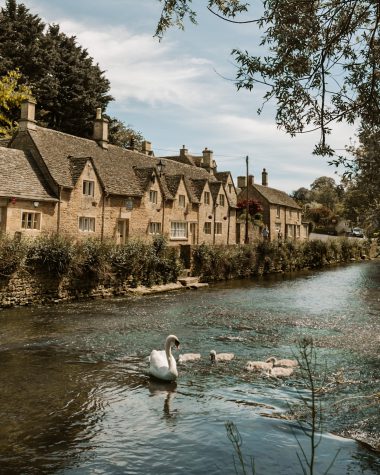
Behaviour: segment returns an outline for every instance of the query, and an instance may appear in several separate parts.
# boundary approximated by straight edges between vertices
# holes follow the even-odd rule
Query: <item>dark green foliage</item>
[[[73,271],[76,276],[87,277],[93,280],[99,280],[103,279],[109,275],[111,267],[110,258],[112,250],[112,245],[108,242],[95,238],[91,238],[78,242],[75,246],[76,256],[75,263],[73,267]]]
[[[166,240],[162,236],[158,236],[154,240],[152,244],[145,243],[139,240],[130,240],[124,245],[119,247],[115,247],[111,256],[111,260],[118,276],[129,283],[133,287],[140,285],[144,285],[149,287],[153,285],[164,284],[176,281],[181,269],[177,255],[176,250],[167,246]]]
[[[36,268],[41,268],[45,269],[50,273],[58,277],[67,273],[74,260],[75,254],[73,245],[71,240],[65,237],[54,234],[47,235],[42,235],[27,244],[26,264],[31,269]]]
[[[112,98],[109,94],[110,86],[109,81],[104,77],[104,73],[83,48],[77,44],[75,37],[69,37],[61,32],[58,25],[50,25],[45,32],[45,25],[37,15],[32,15],[24,4],[17,4],[16,0],[7,0],[5,7],[0,11],[0,77],[8,71],[18,68],[30,87],[37,102],[37,120],[41,125],[75,135],[87,137],[92,134],[92,126],[97,106],[105,109]]]
[[[11,238],[5,235],[0,235],[0,278],[9,277],[19,268],[25,256],[26,252],[26,247],[24,242],[17,239]]]

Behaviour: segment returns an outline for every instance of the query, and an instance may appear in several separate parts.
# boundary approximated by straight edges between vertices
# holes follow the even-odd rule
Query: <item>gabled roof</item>
[[[208,180],[204,179],[194,179],[193,181],[192,179],[192,184],[194,193],[198,201],[199,202],[200,202],[202,195],[203,192],[206,185],[207,182],[208,184]]]
[[[250,185],[255,188],[269,203],[279,205],[290,207],[301,210],[302,208],[297,204],[295,200],[286,193],[280,190],[275,189],[270,187],[256,184]]]
[[[37,168],[34,166],[34,162],[30,160],[27,154],[20,150],[16,150],[3,147],[0,147],[0,196],[5,197],[13,197],[33,200],[46,201],[58,201],[56,197],[51,193],[47,184]]]
[[[218,202],[217,201],[218,195],[222,186],[222,183],[218,181],[217,182],[213,182],[209,183],[211,193],[214,203]]]
[[[104,185],[106,193],[125,196],[142,196],[144,191],[140,176],[133,169],[146,168],[156,168],[159,159],[139,152],[125,149],[109,144],[107,149],[103,149],[93,140],[78,137],[53,130],[37,126],[35,130],[28,130],[29,134],[40,153],[52,177],[57,184],[64,187],[72,188],[78,173],[78,169],[73,167],[69,157],[91,157],[95,167]],[[173,199],[166,183],[166,177],[184,175],[188,179],[206,179],[210,181],[216,181],[215,177],[202,168],[193,165],[181,163],[173,160],[163,158],[162,160],[165,165],[164,171],[160,180],[165,198]],[[190,185],[188,185],[190,196],[191,194]]]

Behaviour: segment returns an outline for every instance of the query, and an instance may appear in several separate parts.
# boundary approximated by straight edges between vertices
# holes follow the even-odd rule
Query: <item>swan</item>
[[[298,362],[297,360],[287,359],[276,359],[275,357],[271,357],[266,360],[268,362],[272,361],[274,367],[280,367],[293,368],[298,367]]]
[[[269,371],[272,369],[273,365],[273,361],[269,361],[267,360],[266,362],[262,361],[248,361],[246,364],[245,369],[248,371]]]
[[[180,354],[178,358],[178,364],[182,364],[188,362],[199,360],[201,358],[201,354],[199,353],[183,353],[185,354]]]
[[[217,354],[215,350],[211,350],[210,352],[210,356],[211,362],[222,361],[229,361],[233,359],[234,357],[234,353],[219,353]]]
[[[274,367],[269,370],[268,375],[276,378],[285,377],[291,376],[293,374],[294,370],[293,368],[289,367]]]
[[[156,378],[161,380],[168,381],[174,381],[178,377],[178,373],[175,360],[171,352],[171,348],[173,343],[178,350],[180,343],[178,339],[175,335],[170,335],[166,338],[165,345],[165,350],[152,350],[149,359],[150,364],[149,373]]]

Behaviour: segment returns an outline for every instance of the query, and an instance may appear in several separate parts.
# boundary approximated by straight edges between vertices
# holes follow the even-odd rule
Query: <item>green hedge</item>
[[[32,273],[37,270],[42,270],[49,273],[51,277],[59,279],[65,276],[70,278],[91,280],[95,283],[109,279],[116,279],[127,282],[132,288],[140,285],[149,286],[177,281],[181,268],[176,250],[167,246],[166,240],[159,235],[151,244],[135,240],[128,241],[124,246],[117,246],[113,243],[96,239],[88,239],[76,242],[68,237],[51,234],[49,235],[42,235],[32,240],[23,239],[19,240],[9,238],[5,235],[0,235],[0,278],[9,278],[14,272],[22,270]]]
[[[370,243],[366,241],[351,240],[344,238],[339,239],[300,241],[276,241],[272,242],[260,241],[247,245],[225,246],[214,246],[203,244],[193,248],[193,272],[205,282],[215,281],[233,278],[242,278],[274,272],[286,272],[304,269],[320,268],[333,263],[348,262],[354,259],[359,259],[364,255],[368,255]]]

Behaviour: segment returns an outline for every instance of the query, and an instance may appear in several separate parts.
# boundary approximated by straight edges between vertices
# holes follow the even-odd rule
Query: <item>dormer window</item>
[[[233,185],[232,184],[228,184],[229,193],[231,194],[233,190]]]
[[[206,204],[210,204],[210,192],[205,191],[204,194],[204,203]]]
[[[180,207],[184,208],[186,204],[185,195],[180,194],[178,198],[178,202],[179,206]]]
[[[87,196],[92,196],[93,198],[94,194],[95,185],[94,181],[88,180],[83,180],[83,194]]]
[[[221,206],[225,206],[225,196],[223,194],[219,194],[219,205]]]

